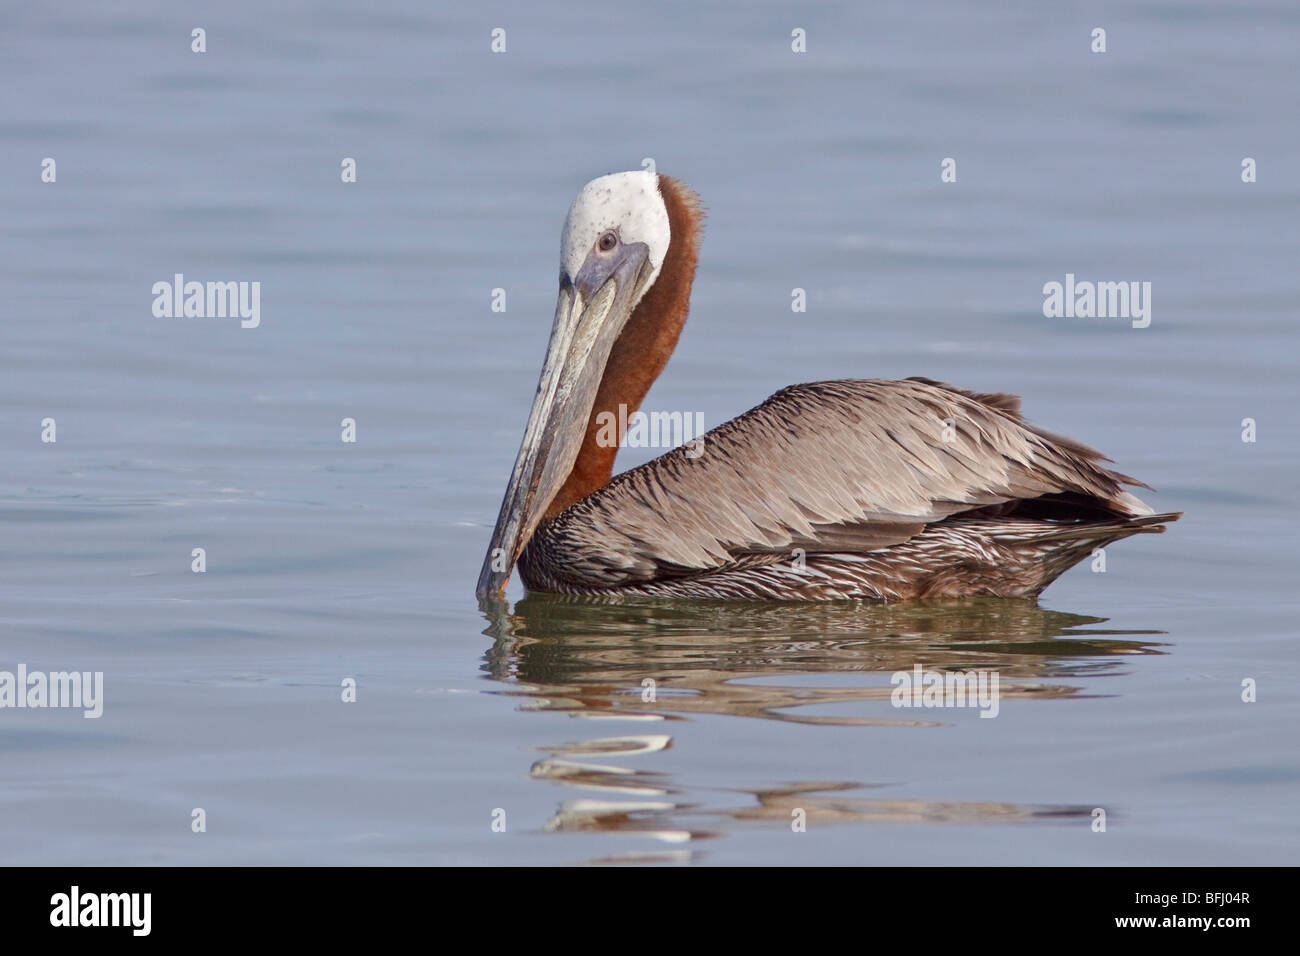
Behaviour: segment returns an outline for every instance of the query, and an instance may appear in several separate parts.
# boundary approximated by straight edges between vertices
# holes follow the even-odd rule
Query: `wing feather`
[[[812,383],[785,388],[757,407],[705,434],[698,458],[684,446],[622,474],[539,529],[530,547],[546,551],[548,572],[577,585],[611,587],[730,566],[763,555],[789,554],[795,547],[810,552],[867,552],[900,543],[952,514],[1006,502],[1062,494],[1079,496],[1119,515],[1151,514],[1151,509],[1119,486],[1137,483],[1098,464],[1106,458],[1085,445],[1035,429],[1022,420],[1015,395],[973,393],[927,379],[849,380]]]

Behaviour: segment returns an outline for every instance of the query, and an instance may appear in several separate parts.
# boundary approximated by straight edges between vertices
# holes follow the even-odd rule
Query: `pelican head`
[[[658,276],[665,260],[670,238],[669,216],[656,173],[636,171],[601,176],[583,187],[569,209],[562,235],[559,292],[553,325],[536,396],[476,589],[479,598],[501,595],[520,554],[575,464],[611,350],[635,309]]]

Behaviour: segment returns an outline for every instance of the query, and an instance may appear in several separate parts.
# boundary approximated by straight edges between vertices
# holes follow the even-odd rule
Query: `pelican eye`
[[[599,239],[597,245],[598,250],[602,252],[608,252],[614,249],[618,242],[617,236],[612,232],[606,232]]]

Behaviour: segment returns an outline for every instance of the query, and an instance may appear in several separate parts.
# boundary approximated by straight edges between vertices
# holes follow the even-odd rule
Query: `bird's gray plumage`
[[[1158,515],[1120,485],[1141,483],[1106,468],[1099,452],[1025,424],[1015,396],[976,394],[923,378],[900,381],[844,380],[792,386],[705,435],[698,458],[683,446],[616,478],[540,526],[519,559],[524,581],[532,589],[584,594],[638,594],[786,599],[841,597],[886,601],[912,597],[1034,594],[1100,544],[1141,531],[1159,531],[1178,515]]]

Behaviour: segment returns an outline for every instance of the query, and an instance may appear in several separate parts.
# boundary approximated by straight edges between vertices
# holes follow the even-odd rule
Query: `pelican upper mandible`
[[[974,393],[925,378],[827,381],[786,387],[755,408],[703,435],[701,448],[680,448],[611,479],[618,442],[608,441],[610,414],[624,427],[669,359],[687,315],[703,215],[698,198],[684,183],[653,172],[637,171],[605,175],[585,185],[569,209],[562,235],[559,297],[540,382],[476,590],[481,599],[501,595],[516,563],[528,589],[576,594],[799,600],[853,598],[875,601],[976,596],[1034,597],[1060,574],[1104,544],[1140,532],[1160,532],[1181,513],[1158,514],[1121,485],[1147,485],[1104,467],[1099,452],[1026,423],[1015,395]]]

